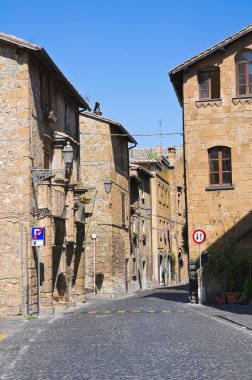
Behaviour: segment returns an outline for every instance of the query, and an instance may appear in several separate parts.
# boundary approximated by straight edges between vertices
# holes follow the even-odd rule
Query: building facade
[[[241,246],[240,259],[246,254],[251,252],[251,216],[250,203],[252,195],[252,170],[251,166],[252,152],[252,138],[250,122],[252,88],[250,71],[252,64],[252,27],[251,25],[183,63],[172,70],[170,76],[184,114],[184,142],[186,169],[186,183],[189,251],[192,259],[198,258],[199,247],[194,243],[192,236],[194,229],[201,228],[206,232],[206,240],[201,249],[211,252],[225,252],[229,243],[234,241]],[[207,297],[221,291],[221,282],[215,279],[207,278],[204,284]]]
[[[85,287],[87,296],[89,295],[104,298],[111,298],[124,295],[131,291],[130,252],[130,215],[129,192],[129,143],[135,146],[136,142],[120,124],[112,120],[102,117],[101,112],[84,112],[80,114],[81,176],[85,185],[88,202],[85,207],[86,222],[85,239]],[[96,234],[96,240],[92,242],[92,234]]]
[[[74,211],[74,187],[78,180],[79,152],[79,135],[78,114],[79,108],[89,109],[88,105],[56,66],[43,48],[6,34],[0,34],[0,62],[1,154],[0,158],[1,168],[1,215],[2,221],[0,229],[0,314],[12,315],[41,312],[53,313],[55,305],[65,305],[84,299],[84,262],[82,256],[82,238],[84,227],[81,211]],[[38,262],[38,247],[32,247],[31,227],[44,227],[46,232],[45,245],[41,247],[40,266]],[[73,162],[67,168],[63,159],[63,149],[67,144],[73,152]],[[40,310],[38,306],[38,294],[40,285]],[[38,269],[40,269],[40,284],[38,282]]]
[[[131,153],[131,163],[140,165],[151,173],[153,177],[150,180],[151,203],[152,211],[152,248],[153,270],[153,286],[160,284],[166,285],[171,282],[172,277],[171,268],[169,257],[169,253],[171,253],[170,226],[170,210],[169,167],[169,163],[164,156],[159,156],[152,150],[145,149],[138,148],[140,149],[133,149]]]
[[[152,222],[151,218],[152,210],[151,206],[150,179],[154,177],[150,172],[139,165],[131,164],[130,167],[130,196],[131,218],[131,263],[130,261],[132,277],[132,290],[144,289],[148,287],[152,286],[153,265],[152,250]]]
[[[170,146],[164,149],[163,153],[167,158],[169,162],[169,172],[170,194],[170,203],[171,215],[170,220],[171,234],[170,238],[171,242],[171,251],[176,255],[176,283],[188,283],[188,259],[187,240],[185,235],[187,230],[186,225],[185,191],[184,180],[184,170],[183,147],[178,147]]]

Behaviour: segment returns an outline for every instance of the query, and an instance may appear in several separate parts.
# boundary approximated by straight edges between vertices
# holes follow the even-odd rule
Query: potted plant
[[[240,261],[239,256],[236,251],[237,243],[231,241],[223,249],[214,252],[210,250],[208,257],[208,262],[204,266],[203,272],[206,279],[208,275],[211,280],[215,279],[215,283],[218,283],[222,289],[221,293],[215,298],[217,303],[237,303],[238,292],[240,285],[240,281],[241,271],[243,263]]]
[[[226,298],[225,294],[219,294],[221,295],[217,295],[215,298],[217,304],[226,304]]]
[[[135,244],[138,238],[138,234],[136,232],[132,232],[132,240]]]
[[[244,283],[241,292],[240,291],[238,302],[241,304],[248,304],[250,299],[252,295],[252,277],[249,277]]]
[[[79,201],[85,204],[86,204],[90,203],[91,199],[84,194],[80,194],[79,197]]]

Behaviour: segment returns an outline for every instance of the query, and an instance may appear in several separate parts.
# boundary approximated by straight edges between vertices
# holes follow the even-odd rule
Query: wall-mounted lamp
[[[104,180],[103,184],[104,183],[105,192],[108,194],[111,192],[112,184],[111,178],[110,180],[108,177]]]
[[[172,216],[170,219],[170,227],[173,228],[174,228],[175,224],[175,220]]]
[[[146,209],[147,216],[151,216],[152,209],[151,206],[147,206]]]
[[[62,151],[65,164],[69,172],[69,169],[72,165],[73,164],[73,160],[74,152],[72,147],[69,142],[68,141],[66,147],[65,145]]]

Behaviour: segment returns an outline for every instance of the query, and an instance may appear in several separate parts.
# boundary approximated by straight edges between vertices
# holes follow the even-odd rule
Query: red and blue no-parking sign
[[[32,246],[42,246],[44,245],[45,235],[45,228],[43,227],[33,227],[32,230]]]

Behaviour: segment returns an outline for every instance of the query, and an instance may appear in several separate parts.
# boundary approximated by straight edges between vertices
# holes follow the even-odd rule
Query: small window
[[[144,235],[146,231],[145,230],[145,220],[142,220],[142,234]]]
[[[122,217],[122,226],[125,226],[126,225],[125,220],[126,220],[125,215],[125,193],[121,193],[122,201],[122,206],[121,211],[122,215],[121,213]]]
[[[252,94],[252,51],[248,50],[245,50],[236,55],[236,78],[237,96],[251,96]]]
[[[219,69],[212,69],[210,70],[202,71],[198,73],[199,91],[199,99],[202,100],[215,99],[219,99],[220,97],[220,73]]]
[[[158,187],[158,198],[160,204],[161,202],[161,185],[159,182]]]
[[[124,149],[123,142],[120,142],[120,165],[121,169],[124,169]]]
[[[133,260],[132,265],[133,263],[132,268],[132,276],[134,276],[135,278],[136,274],[136,260],[134,257]]]
[[[70,124],[70,112],[68,104],[65,103],[65,111],[64,118],[65,128],[65,132],[68,134],[70,134],[71,129]]]
[[[50,167],[50,156],[48,151],[46,150],[44,150],[44,169],[49,169]]]
[[[219,146],[220,147],[214,147],[208,150],[209,162],[210,185],[232,185],[232,180],[231,157],[231,149],[227,147],[223,147]]]
[[[50,81],[48,77],[48,76],[43,73],[40,76],[40,102],[43,112],[48,113],[50,110],[51,100]]]

